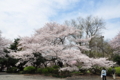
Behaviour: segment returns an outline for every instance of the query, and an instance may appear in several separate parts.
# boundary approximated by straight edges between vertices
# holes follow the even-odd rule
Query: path
[[[46,76],[38,75],[30,75],[16,74],[12,74],[0,73],[0,80],[103,80],[99,77],[101,76],[76,76],[65,78],[58,78]],[[113,80],[112,77],[107,77],[107,80]],[[118,76],[116,80],[120,80],[120,79]]]

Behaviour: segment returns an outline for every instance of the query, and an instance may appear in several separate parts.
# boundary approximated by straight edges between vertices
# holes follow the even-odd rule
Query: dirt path
[[[99,77],[101,76],[95,75],[84,75],[86,76],[82,75],[83,76],[79,75],[81,76],[75,76],[64,78],[57,78],[48,76],[38,75],[30,75],[16,74],[12,74],[0,73],[0,80],[103,80]],[[107,80],[113,80],[112,77],[108,77],[107,75]],[[118,76],[116,80],[120,80],[120,76],[119,78]]]

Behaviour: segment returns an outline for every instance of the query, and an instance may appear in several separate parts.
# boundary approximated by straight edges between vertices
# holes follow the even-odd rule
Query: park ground
[[[102,80],[99,75],[83,75],[75,76],[64,78],[57,78],[49,76],[39,75],[37,75],[33,74],[35,75],[29,74],[10,74],[4,73],[0,73],[0,80]],[[107,80],[113,80],[111,76],[107,76]],[[116,80],[120,80],[120,77],[116,77]]]
[[[35,75],[30,74],[32,75],[26,74],[10,74],[4,73],[0,73],[0,80],[102,80],[99,75],[85,75],[75,76],[64,78],[57,78],[49,76],[39,75],[37,75],[33,74]],[[113,80],[111,76],[107,76],[107,80]],[[119,78],[117,75],[116,80],[120,80],[120,76]]]

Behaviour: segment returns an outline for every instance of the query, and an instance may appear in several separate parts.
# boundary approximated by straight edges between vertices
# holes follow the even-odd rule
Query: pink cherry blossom
[[[28,61],[24,66],[28,65],[32,65],[32,63],[36,61],[36,59],[33,54],[39,52],[43,57],[50,56],[54,56],[58,58],[64,63],[64,67],[59,69],[62,70],[68,70],[70,71],[75,70],[79,70],[78,67],[78,66],[82,66],[82,68],[90,68],[95,65],[102,66],[106,66],[104,67],[111,66],[114,64],[113,62],[106,59],[105,57],[105,59],[99,58],[101,59],[96,59],[90,58],[86,55],[82,53],[81,54],[81,50],[91,50],[85,45],[81,46],[77,43],[80,42],[86,43],[92,38],[83,39],[75,38],[72,36],[76,36],[80,35],[80,30],[73,27],[69,27],[64,25],[62,25],[55,23],[47,23],[45,26],[39,29],[37,29],[33,35],[29,37],[21,37],[19,44],[19,48],[22,48],[22,50],[15,53],[11,52],[10,55],[15,56],[13,57],[18,58],[21,60],[16,64],[20,64],[20,62],[27,61]],[[32,58],[35,60],[30,60]],[[51,64],[49,63],[48,63],[49,65]],[[68,65],[70,66],[67,66]]]

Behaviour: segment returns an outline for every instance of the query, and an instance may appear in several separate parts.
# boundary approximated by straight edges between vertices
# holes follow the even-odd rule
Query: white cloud
[[[19,36],[17,35],[23,36],[27,36],[33,33],[34,29],[36,29],[42,27],[45,23],[49,21],[49,17],[53,16],[54,14],[55,16],[57,12],[54,10],[61,9],[65,9],[69,8],[68,5],[69,5],[77,1],[78,0],[50,0],[52,1],[44,0],[0,0],[0,27],[1,25],[0,30],[2,31],[3,35],[4,36],[11,39],[16,38]]]
[[[103,36],[105,36],[105,39],[111,39],[115,37],[118,33],[120,30],[120,22],[117,21],[117,19],[114,23],[112,22],[108,22],[112,19],[120,18],[120,9],[119,11],[120,7],[120,1],[118,0],[110,0],[112,1],[107,0],[103,0],[103,2],[101,1],[102,2],[98,2],[95,0],[93,1],[86,1],[88,2],[84,1],[88,4],[90,5],[88,6],[86,6],[86,3],[84,6],[80,6],[80,9],[76,10],[73,12],[66,14],[62,14],[61,17],[62,15],[62,20],[58,21],[61,22],[64,20],[76,19],[76,18],[80,16],[81,17],[85,17],[90,15],[97,16],[100,18],[103,18],[101,19],[105,20],[106,24],[106,26],[105,24],[106,30],[103,31]],[[84,9],[89,11],[90,12],[84,11],[83,11]],[[92,7],[91,11],[88,10]],[[81,2],[80,5],[82,4]]]
[[[32,34],[35,28],[36,29],[37,29],[43,26],[44,26],[45,23],[51,21],[51,20],[54,21],[61,23],[65,21],[63,20],[68,20],[79,17],[84,17],[90,15],[97,16],[102,18],[106,20],[106,21],[115,18],[120,18],[120,4],[119,0],[110,0],[112,1],[107,0],[103,0],[103,2],[96,2],[96,0],[89,1],[79,0],[49,0],[51,1],[45,0],[0,0],[0,29],[2,32],[3,36],[4,36],[11,39],[16,38],[19,36],[17,35],[24,36],[28,36]],[[108,30],[105,31],[104,35],[109,38],[111,37],[109,35],[111,31],[111,28],[116,27],[116,29],[112,30],[112,33],[114,33],[114,35],[119,28],[120,23],[107,23],[106,27],[107,27]],[[86,2],[85,6],[83,3],[82,3],[80,2]],[[71,10],[71,11],[66,13],[67,10]],[[55,17],[55,19],[51,19],[51,17]],[[92,8],[92,9],[89,8],[93,7]],[[89,4],[88,6],[86,5]],[[78,7],[75,7],[76,6]],[[76,9],[77,8],[79,9]]]
[[[101,2],[101,6],[99,3],[98,5],[99,7],[95,10],[97,11],[93,12],[93,14],[101,17],[105,19],[117,18],[120,17],[120,9],[119,11],[120,7],[120,0],[109,0],[111,1],[107,0],[103,0],[103,2]]]
[[[107,6],[100,9],[95,13],[95,15],[103,17],[105,19],[117,18],[120,17],[120,12],[119,8],[120,10],[120,5],[115,5],[117,6],[108,6],[110,7]]]
[[[116,22],[115,24],[111,23],[107,23],[106,26],[107,26],[106,31],[105,29],[103,34],[105,37],[105,39],[111,39],[115,37],[118,33],[119,31],[120,33],[120,29],[119,25],[120,27],[120,22]]]
[[[108,1],[110,0],[105,0],[100,4],[102,5],[98,4],[99,6],[93,14],[97,16],[102,18],[107,22],[105,27],[108,29],[104,30],[103,36],[104,34],[105,38],[106,39],[111,39],[115,37],[118,33],[120,30],[120,22],[116,19],[120,18],[120,9],[119,11],[120,7],[120,1],[118,0],[114,0]],[[117,20],[115,22],[111,22],[109,21],[113,19]]]

